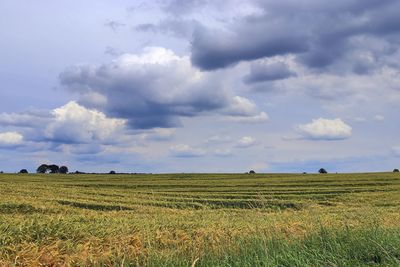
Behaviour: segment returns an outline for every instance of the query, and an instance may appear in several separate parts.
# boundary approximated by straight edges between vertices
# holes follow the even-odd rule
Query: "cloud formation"
[[[212,74],[203,73],[194,68],[187,57],[179,57],[170,50],[159,47],[148,47],[141,55],[129,54],[124,54],[113,62],[99,66],[76,66],[65,71],[60,76],[61,83],[71,91],[78,92],[82,96],[96,94],[101,101],[90,102],[91,97],[87,97],[78,103],[89,107],[93,106],[111,117],[126,119],[129,126],[135,129],[147,129],[159,127],[164,128],[180,126],[180,117],[192,117],[204,114],[217,113],[228,116],[241,117],[252,117],[259,114],[256,105],[246,98],[232,95],[230,91],[226,89],[218,77]]]
[[[251,65],[250,69],[250,73],[244,77],[244,82],[248,84],[263,82],[268,81],[280,80],[295,76],[297,75],[290,69],[288,65],[282,62],[275,62],[271,63],[265,62],[256,62]]]
[[[47,139],[53,142],[62,143],[77,143],[77,144],[94,142],[99,141],[105,143],[110,143],[114,142],[116,137],[121,134],[125,124],[125,120],[107,118],[104,114],[98,111],[87,109],[73,101],[72,101],[61,107],[56,109],[51,112],[53,116],[52,121],[48,123],[45,129],[44,134]]]
[[[317,140],[341,140],[346,139],[351,137],[352,133],[352,128],[348,125],[338,118],[334,119],[326,119],[321,118],[317,119],[313,119],[311,123],[298,125],[297,128],[298,133],[301,134],[304,139]]]
[[[51,110],[46,113],[42,111],[34,111],[10,114],[4,113],[0,115],[0,126],[15,129],[15,131],[0,133],[0,146],[7,148],[18,145],[21,149],[26,151],[41,150],[62,151],[68,154],[92,154],[99,153],[104,150],[103,145],[118,145],[122,143],[128,144],[130,138],[125,126],[126,122],[121,119],[109,118],[103,113],[94,109],[85,108],[74,101],[71,101],[66,104],[58,108]]]
[[[335,1],[335,3],[328,3],[317,1],[294,1],[288,0],[278,1],[269,0],[253,2],[263,11],[238,18],[224,28],[198,27],[194,34],[191,49],[191,57],[193,64],[204,70],[212,70],[229,67],[239,62],[290,54],[297,55],[297,61],[312,69],[320,69],[328,67],[342,59],[352,66],[353,71],[360,74],[366,74],[373,65],[374,56],[379,54],[379,57],[392,54],[398,51],[400,24],[400,19],[396,12],[400,6],[398,1],[386,1],[370,0],[366,1],[344,0]],[[373,57],[364,56],[369,51]]]
[[[291,53],[299,53],[307,51],[307,44],[300,40],[306,38],[302,34],[297,32],[293,29],[287,28],[283,28],[278,31],[274,30],[273,25],[267,25],[267,23],[257,23],[256,19],[253,23],[246,24],[237,26],[237,32],[224,32],[220,30],[213,30],[202,27],[197,28],[193,35],[192,50],[191,59],[194,65],[203,70],[213,70],[231,66],[241,61],[246,61],[253,60],[265,57],[271,57],[277,55],[283,55]],[[292,34],[287,34],[284,32],[291,32]]]
[[[0,126],[5,126],[26,127],[40,127],[48,122],[51,117],[51,113],[50,115],[48,111],[25,111],[27,112],[15,113],[4,113],[0,114]]]
[[[3,132],[1,133],[0,134],[0,147],[10,147],[22,144],[24,138],[23,137],[20,133],[16,132]]]

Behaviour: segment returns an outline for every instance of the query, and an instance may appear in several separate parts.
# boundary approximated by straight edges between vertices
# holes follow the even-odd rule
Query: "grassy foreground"
[[[396,173],[370,173],[364,174],[297,175],[293,174],[188,174],[142,175],[20,175],[0,174],[0,266],[364,266],[368,265],[400,266],[400,175]]]

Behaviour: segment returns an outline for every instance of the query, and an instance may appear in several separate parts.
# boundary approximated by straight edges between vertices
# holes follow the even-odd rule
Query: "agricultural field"
[[[400,266],[400,173],[367,173],[362,174],[152,174],[122,175],[0,174],[0,266],[369,266]]]

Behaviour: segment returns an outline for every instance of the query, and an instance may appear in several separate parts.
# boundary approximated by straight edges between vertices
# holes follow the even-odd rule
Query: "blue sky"
[[[389,171],[400,166],[400,126],[398,117],[400,109],[400,22],[398,1],[358,0],[319,1],[315,0],[250,1],[170,0],[140,1],[20,1],[2,0],[0,4],[0,170],[14,172],[22,168],[33,171],[42,163],[66,165],[73,171],[169,172],[243,172],[253,169],[259,172],[316,172],[321,166],[332,172]]]

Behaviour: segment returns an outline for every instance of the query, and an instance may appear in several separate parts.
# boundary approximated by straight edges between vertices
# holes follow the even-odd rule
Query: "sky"
[[[396,0],[343,0],[331,1],[309,0],[228,0],[222,1],[200,0],[109,1],[43,0],[0,0],[0,170],[13,173],[25,168],[32,172],[42,163],[68,166],[70,171],[105,172],[213,172],[316,172],[323,167],[329,172],[389,171],[400,167],[400,15],[400,2]]]

